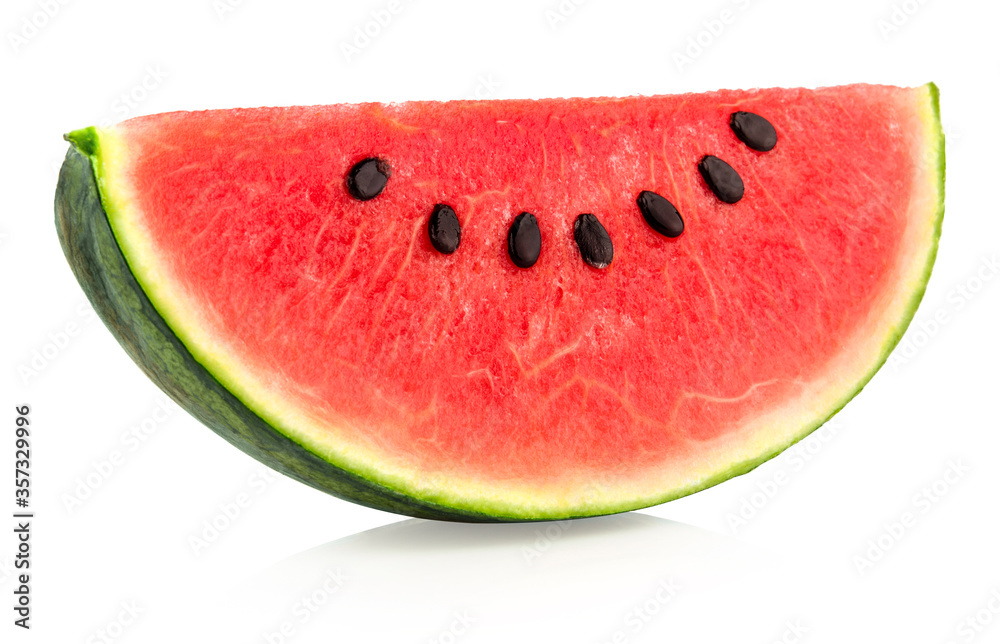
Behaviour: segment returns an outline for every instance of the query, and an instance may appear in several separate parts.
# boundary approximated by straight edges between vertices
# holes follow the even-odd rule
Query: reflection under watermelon
[[[667,635],[711,634],[713,642],[723,635],[737,636],[755,623],[764,636],[795,614],[792,606],[799,588],[776,556],[731,537],[649,515],[635,512],[612,516],[556,522],[509,524],[459,524],[410,519],[345,537],[295,555],[251,578],[211,613],[230,641],[306,642],[323,641],[425,642],[496,641],[610,642],[660,641]]]

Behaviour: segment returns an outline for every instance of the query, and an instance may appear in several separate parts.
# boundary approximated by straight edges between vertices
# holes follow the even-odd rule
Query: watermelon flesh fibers
[[[309,453],[315,467],[344,473],[370,491],[362,496],[275,455],[281,448],[247,448],[255,438],[230,432],[227,438],[282,471],[345,498],[418,516],[512,520],[594,515],[643,507],[688,494],[750,469],[810,433],[844,405],[883,363],[913,315],[933,263],[943,210],[943,153],[936,89],[855,85],[817,90],[763,90],[633,98],[426,102],[180,112],[136,118],[108,128],[82,130],[67,136],[91,162],[104,212],[125,263],[154,309],[197,365],[260,429]],[[579,214],[594,213],[614,243],[614,260],[602,270],[584,264],[572,232]],[[514,217],[525,211],[536,215],[542,242],[537,264],[519,269],[508,256],[506,236]],[[388,161],[392,173],[381,195],[361,202],[344,188],[347,171],[366,156]],[[719,201],[696,168],[706,154],[724,159],[742,177],[746,194],[734,205]],[[646,189],[677,206],[685,231],[674,239],[657,234],[643,219],[635,200]],[[737,109],[760,114],[774,126],[779,142],[768,153],[752,150],[735,136],[729,122]],[[461,224],[461,244],[453,255],[436,252],[428,237],[428,219],[437,203],[452,206]],[[185,393],[183,383],[167,389],[197,415],[217,395]],[[63,245],[74,245],[74,216],[72,203],[63,207]],[[185,382],[169,365],[145,361],[153,378]],[[101,312],[115,330],[124,313]]]

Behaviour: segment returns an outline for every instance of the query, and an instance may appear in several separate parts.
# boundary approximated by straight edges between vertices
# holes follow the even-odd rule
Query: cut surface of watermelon
[[[66,255],[102,317],[144,370],[184,406],[236,445],[283,472],[344,498],[414,516],[475,520],[545,519],[602,514],[649,506],[694,492],[754,468],[820,426],[862,388],[895,345],[915,312],[933,264],[943,212],[944,158],[936,89],[858,85],[814,90],[778,89],[627,98],[421,102],[179,112],[132,119],[112,127],[74,131],[57,198],[57,219]],[[601,269],[584,261],[573,229],[580,214],[594,214],[613,244],[613,261]],[[521,269],[508,256],[508,229],[523,211],[535,215],[542,242],[536,263]],[[664,196],[683,217],[683,233],[671,239],[653,230],[636,204],[643,190]],[[707,155],[726,161],[746,188],[737,203],[723,203],[698,171]],[[439,203],[452,207],[461,225],[460,245],[449,255],[436,250],[428,235],[428,220]],[[773,126],[778,142],[768,151],[754,150],[735,134],[729,120],[740,111],[759,115]],[[387,165],[385,189],[363,201],[348,189],[347,174],[366,157]]]

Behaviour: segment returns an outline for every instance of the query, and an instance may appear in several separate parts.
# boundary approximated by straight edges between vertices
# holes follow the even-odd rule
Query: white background
[[[552,22],[560,3],[401,0],[390,22],[349,58],[342,50],[389,0],[345,3],[187,0],[166,2],[5,0],[0,11],[3,152],[0,156],[0,314],[3,343],[0,404],[0,506],[13,512],[14,405],[33,406],[33,630],[12,627],[14,534],[9,511],[0,520],[0,639],[4,642],[602,642],[1000,642],[1000,547],[997,386],[1000,281],[990,263],[1000,259],[997,86],[1000,57],[997,3],[935,0],[620,2],[563,2],[564,20]],[[163,398],[92,315],[61,253],[52,221],[56,172],[67,147],[60,135],[86,125],[168,110],[376,100],[491,98],[647,94],[763,86],[817,86],[859,82],[917,85],[937,81],[948,139],[947,210],[938,261],[917,318],[894,357],[826,432],[748,474],[691,497],[638,513],[566,524],[471,526],[415,521],[349,504],[268,472],[174,406],[158,407]],[[674,61],[700,36],[703,46],[687,65]],[[152,431],[142,443],[124,442],[125,432],[143,426]],[[715,37],[706,31],[725,9],[733,19]],[[239,497],[248,502],[226,526],[225,513]],[[27,376],[36,351],[51,356]],[[206,540],[206,521],[226,527]],[[907,511],[915,517],[911,527],[894,526]]]

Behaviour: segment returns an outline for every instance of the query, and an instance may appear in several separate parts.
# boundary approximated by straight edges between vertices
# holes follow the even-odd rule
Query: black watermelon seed
[[[614,254],[612,242],[608,233],[595,215],[587,213],[579,215],[574,223],[574,238],[585,263],[595,268],[600,269],[606,268],[611,262]]]
[[[455,212],[450,206],[443,204],[436,204],[428,222],[428,231],[431,242],[435,249],[444,254],[450,254],[455,252],[460,244],[461,236],[461,227]]]
[[[349,172],[347,178],[347,187],[351,195],[358,200],[365,201],[375,198],[383,191],[390,175],[390,168],[388,163],[381,159],[370,157],[356,163]]]
[[[744,196],[744,183],[738,174],[729,164],[715,156],[707,155],[698,164],[699,171],[710,188],[722,202],[733,204],[737,202]]]
[[[777,142],[777,134],[771,123],[761,116],[750,112],[739,111],[732,114],[730,121],[730,127],[741,141],[752,149],[764,152],[769,151],[774,148]]]
[[[522,268],[529,268],[535,264],[540,254],[541,237],[536,218],[532,213],[523,212],[514,219],[509,229],[507,238],[508,254],[515,265]]]
[[[659,194],[649,191],[643,191],[638,196],[637,203],[642,214],[646,221],[654,230],[662,235],[672,238],[678,237],[684,231],[684,221],[675,206]]]

